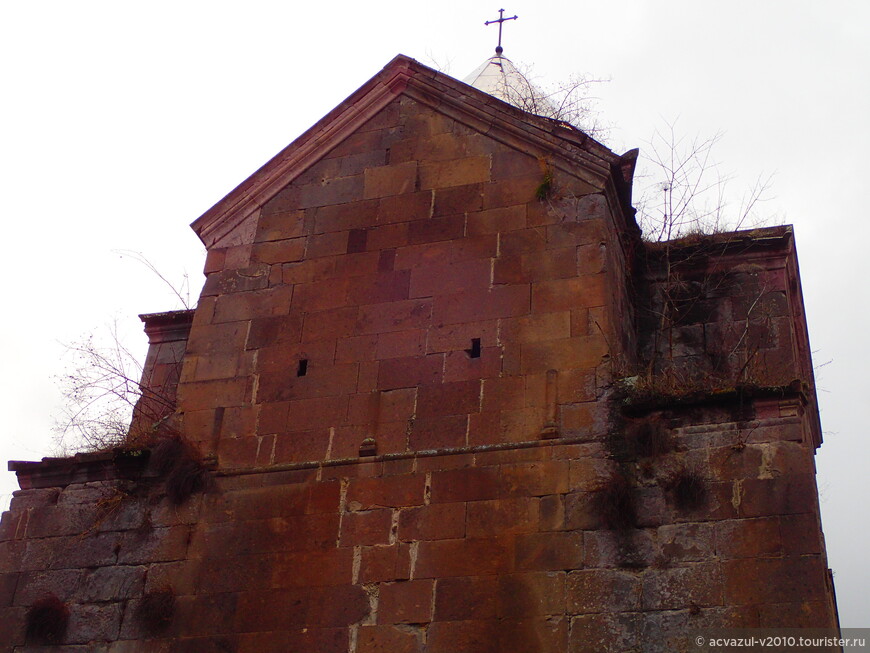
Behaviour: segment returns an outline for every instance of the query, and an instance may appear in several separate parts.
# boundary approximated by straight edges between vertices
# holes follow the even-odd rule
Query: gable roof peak
[[[467,84],[529,113],[550,118],[559,118],[558,111],[545,92],[531,82],[528,76],[520,71],[512,61],[498,53],[486,60],[466,77],[462,81]]]

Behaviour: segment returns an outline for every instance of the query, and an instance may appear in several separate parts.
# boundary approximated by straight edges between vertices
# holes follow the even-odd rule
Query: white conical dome
[[[557,111],[546,95],[540,89],[533,85],[527,77],[521,73],[511,61],[499,53],[485,61],[462,81],[484,92],[500,99],[530,113],[553,118],[557,117]]]

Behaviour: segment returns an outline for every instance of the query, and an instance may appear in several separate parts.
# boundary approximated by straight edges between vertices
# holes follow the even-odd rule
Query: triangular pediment
[[[582,132],[557,121],[529,114],[445,74],[435,71],[404,55],[398,55],[377,74],[190,225],[207,247],[246,239],[242,233],[250,230],[260,208],[278,194],[281,190],[401,96],[406,96],[485,135],[510,147],[548,161],[557,168],[593,186],[604,187],[620,163],[620,157]]]

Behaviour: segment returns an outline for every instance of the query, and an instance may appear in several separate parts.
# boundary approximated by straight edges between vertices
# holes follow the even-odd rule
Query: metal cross
[[[503,17],[504,8],[499,10],[500,15],[499,19],[485,22],[486,27],[487,26],[494,23],[499,23],[499,31],[498,44],[495,50],[496,54],[500,56],[503,51],[501,43],[502,35],[502,23],[511,20],[517,19],[519,17],[517,15],[507,18]]]

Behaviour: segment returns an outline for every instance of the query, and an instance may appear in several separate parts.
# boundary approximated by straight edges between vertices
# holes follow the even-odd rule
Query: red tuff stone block
[[[694,605],[703,607],[723,604],[723,574],[718,562],[705,562],[682,567],[650,571],[643,576],[642,605],[644,610],[683,609]]]
[[[504,234],[500,237],[500,256],[520,256],[527,253],[532,255],[539,254],[547,249],[546,229],[542,228],[529,228],[515,231]]]
[[[472,538],[484,537],[493,533],[503,534],[510,533],[527,533],[536,532],[539,528],[539,502],[535,499],[526,497],[514,499],[499,499],[486,501],[468,502],[467,507],[467,537]]]
[[[299,588],[288,589],[218,595],[237,599],[234,624],[236,632],[284,630],[294,626],[301,627],[307,620],[306,590]],[[185,615],[180,609],[175,619],[185,616],[192,617],[192,614]],[[222,615],[221,621],[226,622],[229,612]]]
[[[208,354],[232,351],[237,351],[243,348],[247,335],[249,324],[246,320],[242,322],[233,322],[214,325],[199,325],[192,328],[187,344],[186,354]]]
[[[413,413],[416,400],[417,388],[403,388],[390,391],[381,391],[379,399],[380,403],[378,412],[379,420],[383,422],[405,422]]]
[[[442,417],[435,417],[421,418],[414,421],[409,440],[409,448],[416,451],[427,450],[432,450],[461,447],[467,444],[467,424],[468,418],[465,414]]]
[[[258,438],[253,436],[248,437],[234,438],[221,438],[218,444],[218,458],[221,464],[226,467],[250,467],[255,465],[260,443]]]
[[[191,411],[212,408],[244,405],[250,402],[251,390],[251,378],[236,378],[234,379],[197,382],[180,384],[178,390],[178,406],[181,411]]]
[[[258,349],[262,347],[286,343],[297,343],[301,340],[303,321],[303,315],[296,313],[273,317],[265,317],[252,320],[245,345],[245,349]]]
[[[543,176],[540,172],[536,174],[495,181],[484,186],[483,208],[488,209],[528,203],[537,201],[534,193],[541,184]]]
[[[446,161],[430,162],[421,164],[419,169],[420,181],[420,189],[436,189],[455,186],[460,186],[482,182],[489,181],[490,177],[490,156],[480,156]]]
[[[521,317],[507,318],[501,321],[500,336],[503,342],[539,342],[547,340],[562,340],[571,337],[571,314],[567,310],[555,313],[535,313]]]
[[[340,537],[339,542],[341,547],[351,547],[359,545],[368,545],[389,544],[392,519],[392,510],[381,509],[358,512],[349,512],[342,515]]]
[[[430,321],[432,308],[432,300],[424,299],[410,300],[363,306],[360,309],[357,327],[358,334],[381,333],[427,327]]]
[[[346,307],[309,313],[305,315],[301,338],[302,342],[307,343],[324,340],[337,340],[337,346],[341,345],[345,339],[354,334],[359,312],[357,306]]]
[[[431,325],[428,330],[427,339],[427,353],[455,351],[464,351],[471,348],[473,339],[479,339],[482,348],[492,348],[498,344],[499,320],[489,320],[489,321],[442,325]]]
[[[502,622],[495,620],[465,620],[461,621],[439,621],[432,624],[428,630],[427,653],[455,653],[459,651],[473,651],[477,653],[501,653],[503,650],[499,641],[499,633],[503,626]]]
[[[287,314],[289,309],[294,290],[292,286],[280,286],[260,291],[218,296],[212,319],[212,323],[236,322],[256,318]]]
[[[202,272],[207,275],[214,272],[218,272],[224,269],[225,263],[225,256],[226,250],[222,248],[215,248],[207,252],[206,261]]]
[[[259,290],[268,287],[270,270],[268,264],[258,264],[238,269],[225,269],[208,275],[201,295],[206,296]]]
[[[316,651],[320,653],[345,653],[347,649],[347,628],[312,628],[295,625],[286,630],[276,632],[242,633],[237,636],[238,646],[237,653],[284,653],[288,651]],[[193,648],[188,653],[200,653],[205,650],[220,650],[216,649]],[[225,649],[233,645],[226,642],[221,642],[217,645]]]
[[[741,481],[739,511],[741,517],[752,517],[804,513],[812,506],[817,506],[818,497],[814,474],[795,474],[790,476],[770,479],[746,479]]]
[[[347,304],[352,305],[362,305],[401,301],[409,298],[410,276],[410,271],[406,270],[395,271],[368,276],[361,276],[350,279],[347,290]]]
[[[517,571],[553,571],[567,569],[575,569],[583,567],[583,532],[550,532],[516,535],[516,559],[515,563]]]
[[[452,293],[474,288],[479,289],[489,289],[491,272],[491,259],[478,259],[456,263],[434,264],[415,268],[412,272],[410,288],[411,297],[425,297]]]
[[[471,289],[458,293],[435,296],[432,318],[435,323],[451,324],[517,316],[529,313],[530,305],[530,293],[528,284],[514,286],[499,286],[488,289]]]
[[[262,347],[257,356],[257,371],[266,374],[282,374],[290,370],[295,374],[298,368],[295,362],[303,358],[309,362],[309,371],[314,365],[321,366],[328,366],[332,364],[335,353],[335,345],[333,341],[324,340],[319,342],[285,343],[279,344],[272,347]]]
[[[466,507],[464,503],[453,503],[449,504],[435,504],[405,509],[400,512],[398,536],[399,540],[406,541],[448,539],[463,538],[466,533],[465,523],[466,517]]]
[[[314,259],[304,260],[297,263],[290,263],[282,264],[281,268],[282,272],[282,283],[287,284],[310,283],[332,278],[334,275],[336,260],[333,256],[328,258]]]
[[[320,460],[324,459],[329,445],[329,430],[325,428],[299,431],[295,430],[292,420],[286,425],[293,430],[289,433],[280,433],[276,436],[273,455],[273,464]]]
[[[450,621],[491,619],[497,615],[500,599],[497,578],[493,576],[483,576],[479,577],[451,577],[438,579],[435,599],[434,620],[439,622]]]
[[[332,232],[321,234],[313,234],[308,237],[305,252],[305,258],[310,259],[345,254],[347,250],[349,235],[348,231],[341,232]]]
[[[476,380],[453,383],[445,383],[421,386],[418,391],[416,416],[421,419],[435,416],[458,415],[479,411],[481,382]]]
[[[386,249],[377,253],[378,255],[378,259],[377,270],[380,272],[385,272],[395,270],[395,249]]]
[[[335,257],[335,271],[329,277],[362,277],[376,274],[381,271],[379,262],[380,256],[379,252],[360,251],[358,252],[349,252],[343,256],[339,256]],[[368,249],[368,231],[365,231],[366,237],[365,245]]]
[[[326,428],[343,423],[346,416],[348,400],[346,395],[331,397],[300,399],[287,402],[287,420],[285,426],[279,431],[303,431]]]
[[[364,172],[364,183],[363,198],[369,199],[402,194],[414,191],[417,175],[417,163],[413,161],[396,165],[366,168]]]
[[[522,404],[524,400],[525,383],[523,377],[517,376],[513,377],[487,378],[483,381],[481,394],[482,394],[481,410],[486,412],[506,410]]]
[[[363,478],[351,479],[347,494],[347,504],[353,510],[368,510],[379,507],[401,507],[422,505],[424,500],[424,491],[425,478],[421,476],[394,476],[381,478]]]
[[[262,209],[261,215],[269,215],[284,212],[295,209],[298,205],[300,193],[299,188],[292,184],[287,186],[265,204]]]
[[[440,578],[444,577],[501,574],[510,571],[512,567],[512,541],[508,538],[491,537],[483,539],[470,539],[423,541],[419,544],[417,561],[415,569],[415,578]]]
[[[251,255],[251,262],[256,262],[272,264],[299,261],[306,255],[306,243],[304,238],[292,238],[283,240],[274,240],[254,245]]]
[[[378,378],[380,363],[376,361],[368,361],[359,364],[359,374],[356,392],[369,392],[379,388],[378,383]]]
[[[546,168],[546,164],[535,157],[525,153],[512,150],[507,150],[494,153],[492,157],[492,171],[493,179],[499,180],[525,176],[543,175]]]
[[[414,157],[419,160],[427,160],[431,161],[457,159],[466,154],[464,139],[458,138],[454,133],[437,133],[426,137],[420,138],[415,140],[415,145],[413,149]]]
[[[423,356],[425,352],[425,331],[421,329],[386,333],[378,335],[376,358],[382,360],[393,358],[406,358]]]
[[[259,243],[287,239],[302,236],[304,232],[305,223],[304,219],[305,211],[290,210],[283,212],[267,214],[263,213],[258,220],[255,238],[255,243]]]
[[[821,528],[818,517],[813,513],[783,516],[780,520],[780,530],[786,555],[821,554],[823,549]]]
[[[539,496],[566,493],[569,489],[569,471],[570,467],[568,461],[554,460],[537,462],[504,465],[500,467],[501,479],[501,496]]]
[[[588,276],[542,281],[533,285],[532,296],[532,307],[534,313],[541,313],[570,310],[582,307],[604,306],[609,302],[607,283],[604,275],[592,275]]]
[[[336,342],[335,363],[341,363],[371,361],[376,358],[378,340],[379,336],[375,334],[352,337],[342,337]]]
[[[475,259],[491,258],[497,255],[498,245],[498,239],[496,235],[484,235],[472,237],[466,237],[459,240],[408,246],[399,248],[396,253],[395,269],[404,269],[417,267],[425,265],[457,262]]]
[[[353,558],[353,550],[349,548],[335,548],[319,551],[312,551],[288,553],[279,553],[270,559],[271,587],[278,588],[351,584],[352,580]]]
[[[322,183],[305,185],[299,188],[299,208],[319,207],[329,205],[344,204],[359,199],[362,195],[364,179],[362,175],[325,179]]]
[[[300,376],[297,359],[291,359],[283,370],[270,369],[268,374],[261,374],[258,390],[258,399],[269,402],[334,396],[353,393],[356,389],[358,378],[358,364],[352,363],[339,365],[317,364],[309,360],[305,375]]]
[[[481,349],[479,358],[472,358],[467,351],[450,351],[445,356],[444,379],[445,383],[486,379],[491,379],[499,376],[502,370],[502,347],[489,347]]]
[[[827,599],[818,601],[807,601],[787,603],[778,603],[758,606],[759,623],[766,628],[827,628],[831,632],[836,632],[837,626],[831,614],[831,604]]]
[[[778,556],[782,554],[783,546],[781,535],[779,518],[762,518],[760,519],[743,519],[722,521],[714,525],[716,548],[718,555],[725,559],[737,558]]]
[[[300,283],[294,287],[293,301],[291,307],[293,311],[308,312],[313,312],[342,307],[348,305],[346,300],[347,292],[351,280],[347,278],[307,283]]]
[[[547,251],[546,255],[535,253],[502,257],[497,259],[494,271],[493,282],[497,284],[506,283],[520,283],[539,282],[576,277],[578,273],[577,252],[575,247],[552,249]]]
[[[449,188],[440,188],[434,191],[434,200],[433,217],[462,214],[468,212],[480,210],[482,203],[482,184],[471,184],[463,186],[457,186]]]
[[[360,627],[357,636],[357,644],[356,649],[357,653],[417,653],[422,651],[422,638],[413,632],[398,629],[391,626],[367,626]]]
[[[449,216],[412,221],[408,226],[408,245],[414,245],[438,242],[451,241],[461,238],[465,233],[465,215],[459,215]]]
[[[349,234],[348,239],[348,245],[347,250],[348,254],[355,253],[361,253],[366,251],[367,237],[367,229],[352,229]]]
[[[433,472],[431,478],[431,503],[446,503],[484,500],[498,498],[500,487],[500,475],[497,467],[475,467]]]
[[[526,204],[513,205],[515,206],[504,207],[469,213],[467,217],[467,235],[473,235],[503,233],[526,228]]]
[[[426,191],[381,198],[377,212],[377,224],[386,225],[393,223],[405,223],[425,219],[431,217],[432,191]]]
[[[404,222],[395,224],[387,224],[370,228],[368,230],[366,242],[366,248],[368,252],[377,252],[407,245],[409,228],[409,223]],[[379,264],[378,271],[385,271]]]
[[[377,218],[378,200],[360,201],[358,200],[350,203],[331,206],[325,206],[317,208],[314,214],[314,233],[337,232],[368,227],[376,224]]]
[[[408,579],[410,575],[410,549],[408,545],[395,544],[387,546],[361,547],[361,558],[358,583],[383,582]]]
[[[562,572],[528,572],[503,576],[498,579],[498,613],[501,618],[521,619],[536,615],[564,615],[566,600],[566,574]]]
[[[580,614],[606,612],[635,611],[639,610],[641,605],[641,585],[638,578],[634,574],[620,570],[600,569],[590,569],[569,572],[567,580],[567,611],[572,614]]]
[[[385,390],[435,384],[440,383],[443,366],[443,355],[433,355],[399,358],[384,360],[380,362],[378,373],[378,387]]]
[[[823,599],[826,587],[825,570],[820,557],[810,556],[808,557],[760,558],[726,561],[722,563],[725,588],[725,601],[731,605],[785,603],[818,600]]]
[[[406,623],[424,623],[432,620],[432,609],[434,585],[434,580],[413,580],[381,584],[379,593],[378,616],[378,622],[383,624]]]
[[[521,349],[521,370],[523,374],[541,373],[551,369],[587,369],[594,368],[599,365],[603,356],[609,353],[608,343],[603,336],[586,336],[566,339],[524,343]]]
[[[344,585],[309,588],[306,624],[315,626],[320,625],[329,627],[336,626],[346,626],[357,623],[368,616],[371,608],[368,596],[362,587],[355,585]]]

